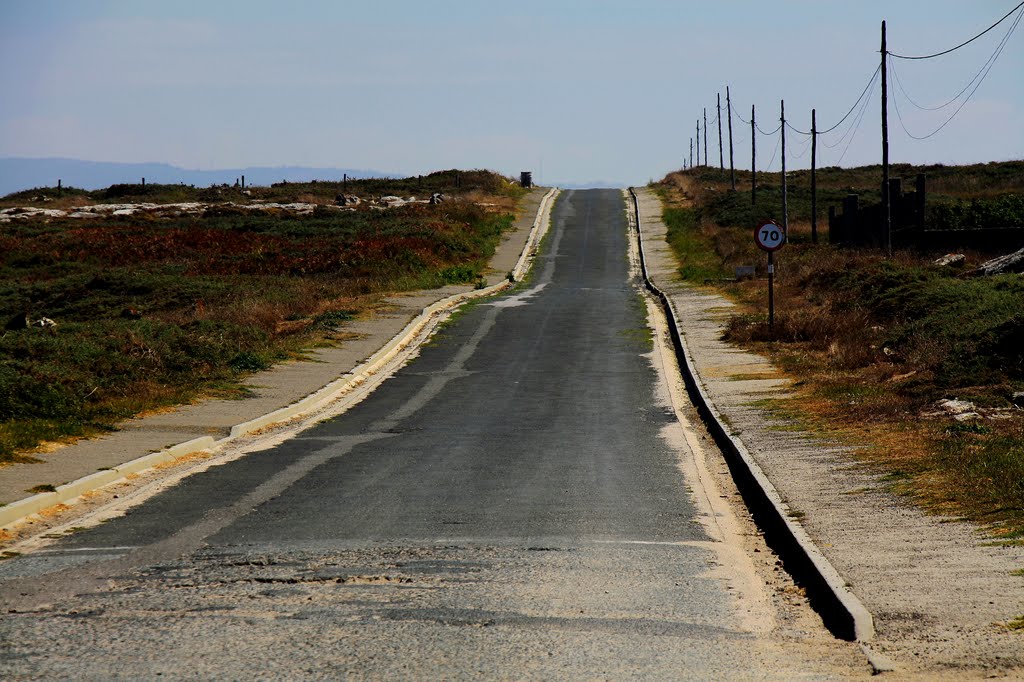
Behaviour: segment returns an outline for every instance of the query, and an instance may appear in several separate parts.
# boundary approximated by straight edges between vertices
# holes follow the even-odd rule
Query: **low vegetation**
[[[726,338],[772,356],[797,382],[798,397],[773,403],[776,411],[860,444],[860,455],[881,467],[896,488],[938,512],[968,517],[1007,539],[1024,537],[1024,412],[1019,407],[1024,396],[1024,277],[1014,274],[975,278],[969,274],[979,263],[1000,254],[961,249],[967,260],[955,267],[934,265],[937,253],[899,251],[889,258],[881,251],[844,249],[828,245],[826,209],[852,189],[869,203],[882,174],[876,168],[826,169],[819,175],[819,243],[811,241],[808,172],[789,174],[790,242],[777,256],[775,327],[766,323],[765,256],[754,247],[751,228],[761,219],[782,217],[778,174],[759,174],[757,206],[752,206],[748,173],[739,174],[738,192],[729,192],[728,172],[701,168],[670,175],[656,186],[666,200],[665,219],[684,279],[719,289],[741,304],[727,329]],[[893,174],[929,173],[929,228],[1024,225],[1024,162],[959,167],[897,168]],[[970,402],[978,416],[959,421],[938,403],[949,398]],[[734,267],[756,265],[757,279],[734,282]]]
[[[7,327],[0,337],[0,462],[26,459],[39,444],[114,428],[120,419],[208,395],[245,396],[239,379],[315,345],[344,339],[344,321],[371,313],[387,292],[476,282],[504,231],[511,225],[519,189],[503,177],[484,171],[449,171],[417,179],[292,183],[242,192],[240,188],[196,188],[174,185],[122,185],[96,191],[37,189],[4,198],[7,206],[117,202],[250,201],[257,197],[278,202],[301,201],[326,205],[307,216],[280,209],[272,214],[251,213],[226,204],[197,216],[156,217],[144,213],[87,219],[20,219],[0,226],[0,312]],[[365,201],[378,194],[427,195],[444,192],[446,200],[438,205],[416,203],[383,210],[369,207]],[[349,211],[326,207],[341,193],[360,196],[365,203]],[[25,326],[47,318],[56,326]]]

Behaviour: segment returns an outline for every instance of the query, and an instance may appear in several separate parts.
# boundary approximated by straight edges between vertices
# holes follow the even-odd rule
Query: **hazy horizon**
[[[1015,3],[935,1],[925,13],[913,2],[814,3],[803,0],[699,5],[653,0],[630,3],[525,0],[506,6],[447,0],[429,7],[403,0],[381,7],[311,0],[296,7],[264,2],[186,0],[172,4],[101,0],[77,3],[41,0],[0,5],[0,84],[16,95],[0,103],[0,157],[57,157],[126,163],[157,162],[195,170],[256,167],[378,168],[395,175],[416,175],[444,168],[488,168],[511,176],[530,169],[539,182],[566,184],[639,184],[680,167],[707,107],[711,162],[719,163],[715,96],[730,86],[734,108],[735,166],[750,167],[750,106],[756,104],[759,127],[769,133],[778,127],[780,99],[787,105],[787,168],[808,167],[809,147],[810,109],[816,108],[819,131],[834,126],[863,92],[879,62],[880,22],[887,19],[890,52],[913,56],[955,46],[989,26]],[[1024,158],[1024,90],[1017,81],[1024,68],[1024,43],[1010,20],[951,55],[931,60],[892,60],[889,127],[892,162],[963,164]],[[837,130],[819,137],[819,166],[879,163],[880,98],[876,81],[863,110],[857,108]],[[779,170],[778,134],[758,137],[758,170]]]

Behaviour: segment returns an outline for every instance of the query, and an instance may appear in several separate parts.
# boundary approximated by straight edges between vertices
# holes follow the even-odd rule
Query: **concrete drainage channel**
[[[85,494],[122,480],[129,476],[198,452],[221,449],[239,439],[275,425],[294,420],[311,414],[362,389],[372,390],[371,379],[377,383],[399,367],[404,359],[423,342],[442,319],[460,305],[470,300],[495,294],[522,280],[529,269],[535,252],[549,225],[550,211],[559,189],[553,188],[542,199],[525,246],[508,280],[486,288],[459,294],[443,299],[426,308],[400,332],[368,359],[348,373],[295,403],[257,418],[234,426],[227,437],[217,440],[208,436],[188,441],[59,486],[53,491],[39,493],[0,508],[0,529],[12,526],[43,510],[62,504],[69,505]]]
[[[688,352],[672,300],[650,280],[645,259],[638,200],[634,190],[630,187],[629,192],[637,228],[641,266],[645,286],[661,303],[669,322],[670,334],[689,395],[707,429],[724,455],[743,498],[758,524],[764,531],[766,540],[780,556],[786,569],[806,590],[811,603],[832,633],[842,639],[866,644],[875,636],[872,616],[856,596],[847,589],[844,580],[816,546],[801,525],[787,514],[788,508],[740,439],[730,434],[721,416],[704,389]],[[877,670],[888,668],[884,662],[872,660]],[[874,658],[865,645],[865,653]]]

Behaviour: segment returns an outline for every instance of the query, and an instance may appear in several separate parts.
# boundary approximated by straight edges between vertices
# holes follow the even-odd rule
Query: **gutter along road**
[[[270,447],[186,478],[121,516],[69,535],[34,552],[0,563],[0,675],[8,679],[38,677],[403,677],[622,677],[747,679],[846,678],[870,673],[853,644],[833,640],[803,604],[786,603],[763,564],[769,555],[751,526],[723,497],[734,497],[716,454],[704,453],[698,432],[681,417],[680,388],[653,309],[638,289],[622,193],[614,189],[563,193],[530,281],[510,294],[471,304],[406,366],[352,410]],[[657,330],[652,347],[647,315]]]

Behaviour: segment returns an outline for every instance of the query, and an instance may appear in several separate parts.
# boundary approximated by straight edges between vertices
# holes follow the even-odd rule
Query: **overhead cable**
[[[817,134],[822,135],[830,133],[841,125],[850,115],[867,95],[873,84],[881,71],[881,63],[879,63],[864,89],[859,97],[851,107],[849,111],[833,126],[825,130],[818,130]]]
[[[855,130],[860,125],[859,121],[863,118],[863,110],[864,112],[872,99],[862,96],[859,102],[860,106],[857,114],[843,134],[834,142],[830,144],[823,140],[822,143],[830,149],[837,147],[843,144],[851,134],[855,134]],[[865,92],[872,87],[879,76],[881,67],[879,64]],[[823,135],[834,130],[837,126],[833,126],[830,130],[818,132],[819,135]],[[849,113],[844,119],[849,117]]]
[[[839,166],[849,150],[856,135],[859,130],[870,101],[870,98],[865,98],[857,117],[849,132],[851,133],[842,154],[840,156],[834,165]]]
[[[1024,7],[1024,1],[1022,1],[999,20],[980,33],[974,36],[968,40],[956,46],[943,51],[928,55],[912,56],[902,55],[890,52],[886,53],[890,56],[898,59],[915,60],[920,60],[929,59],[945,55],[957,50],[971,43],[986,34],[1004,21],[1018,10]]]
[[[923,111],[935,111],[943,109],[957,102],[960,98],[979,78],[983,78],[992,64],[999,55],[1006,43],[1020,21],[1022,17],[1019,17],[1012,23],[1006,34],[986,61],[969,82],[952,98],[943,104],[933,107],[921,105],[912,98],[906,90],[899,75],[894,63],[890,65],[890,70],[899,89],[910,104]]]
[[[790,159],[794,160],[799,160],[805,156],[811,146],[811,140],[809,135],[802,143],[798,143],[801,149],[799,153],[791,153],[789,156]]]
[[[898,104],[897,98],[893,98],[894,107],[903,130],[911,138],[917,140],[925,140],[933,136],[946,127],[959,113],[970,100],[988,75],[1008,41],[1010,36],[1024,17],[1023,11],[1015,20],[1010,29],[1004,37],[980,78],[958,107],[943,123],[934,130],[926,135],[920,136],[914,134],[909,131],[904,123]]]
[[[781,135],[777,140],[771,159],[767,167],[765,168],[765,172],[770,171],[773,164],[776,156],[778,152],[781,140]]]
[[[743,124],[749,125],[750,121],[743,118],[735,108],[730,103],[729,105],[732,113],[738,117]]]
[[[788,128],[793,132],[808,137],[812,135],[812,133],[807,131],[803,131],[795,127],[787,121],[785,123],[787,128]]]

